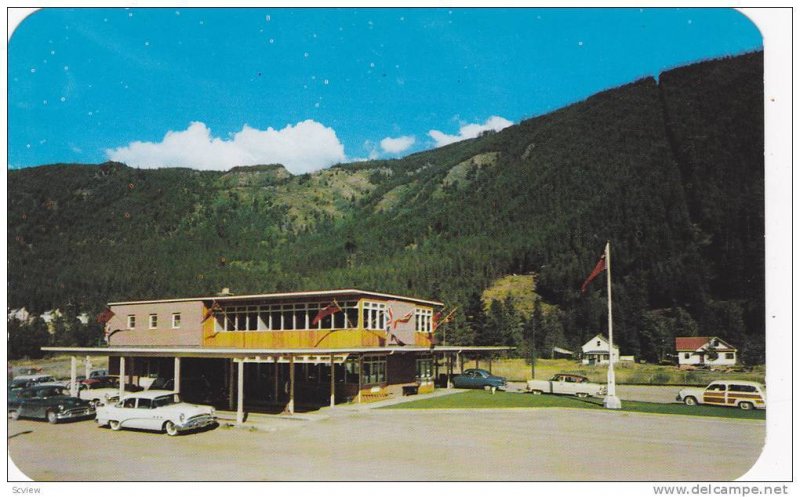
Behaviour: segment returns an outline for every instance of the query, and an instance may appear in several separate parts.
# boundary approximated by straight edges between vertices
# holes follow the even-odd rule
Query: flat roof
[[[291,298],[304,297],[332,297],[348,295],[362,295],[367,296],[398,299],[415,302],[433,306],[444,306],[442,302],[421,299],[413,297],[367,291],[356,289],[337,289],[339,290],[315,291],[293,292],[262,294],[236,295],[212,296],[204,296],[188,298],[180,298],[149,300],[114,302],[107,303],[109,306],[114,305],[125,305],[180,302],[201,301],[209,300],[220,301],[254,300]]]
[[[119,356],[123,355],[146,356],[160,356],[209,357],[234,357],[284,355],[332,355],[350,353],[384,353],[388,354],[414,352],[486,352],[511,350],[515,347],[497,346],[437,346],[433,348],[420,346],[372,347],[350,348],[305,348],[257,349],[235,348],[198,348],[156,347],[42,347],[41,351],[80,355],[106,355]]]

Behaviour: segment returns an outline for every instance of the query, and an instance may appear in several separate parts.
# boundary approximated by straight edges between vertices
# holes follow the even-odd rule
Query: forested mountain
[[[37,311],[66,306],[97,313],[108,301],[210,295],[227,286],[239,294],[352,287],[439,299],[459,309],[448,329],[448,341],[513,344],[526,353],[534,329],[538,349],[554,345],[573,349],[606,327],[605,287],[597,282],[582,296],[579,286],[597,262],[607,239],[612,243],[615,336],[625,353],[659,361],[673,350],[675,335],[719,335],[741,348],[746,362],[764,361],[764,213],[763,54],[759,52],[679,68],[592,96],[584,101],[497,132],[395,160],[342,164],[316,173],[293,176],[280,165],[241,167],[223,173],[178,169],[138,170],[114,162],[100,165],[50,165],[8,172],[8,307]],[[480,301],[481,292],[503,275],[534,273],[541,304],[527,317],[498,299],[486,312]]]

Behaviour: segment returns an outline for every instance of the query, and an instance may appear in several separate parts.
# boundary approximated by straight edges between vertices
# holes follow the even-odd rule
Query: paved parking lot
[[[760,455],[765,435],[765,422],[757,421],[639,414],[603,411],[552,409],[384,410],[343,411],[314,421],[277,422],[273,431],[220,427],[208,431],[176,437],[138,431],[113,432],[86,421],[55,425],[29,420],[9,421],[9,449],[12,460],[33,480],[159,480],[346,480],[350,481],[433,480],[732,480],[744,474]]]

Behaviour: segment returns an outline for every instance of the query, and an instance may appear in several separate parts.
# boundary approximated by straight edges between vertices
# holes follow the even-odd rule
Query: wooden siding
[[[210,348],[260,348],[264,349],[285,348],[340,348],[381,347],[386,345],[386,332],[358,329],[330,330],[303,330],[269,331],[214,332],[214,320],[208,320],[203,332],[203,346]]]
[[[414,343],[413,345],[430,347],[432,343],[433,334],[431,333],[416,332],[414,338]]]

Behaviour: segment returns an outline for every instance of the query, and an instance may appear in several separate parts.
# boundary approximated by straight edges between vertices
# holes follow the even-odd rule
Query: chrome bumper
[[[184,424],[175,426],[180,431],[184,431],[196,429],[204,427],[209,426],[216,423],[216,418],[211,415],[199,415],[191,418],[187,420]]]
[[[80,408],[74,408],[55,413],[58,420],[81,418],[93,416],[97,413],[93,407],[82,407]]]

